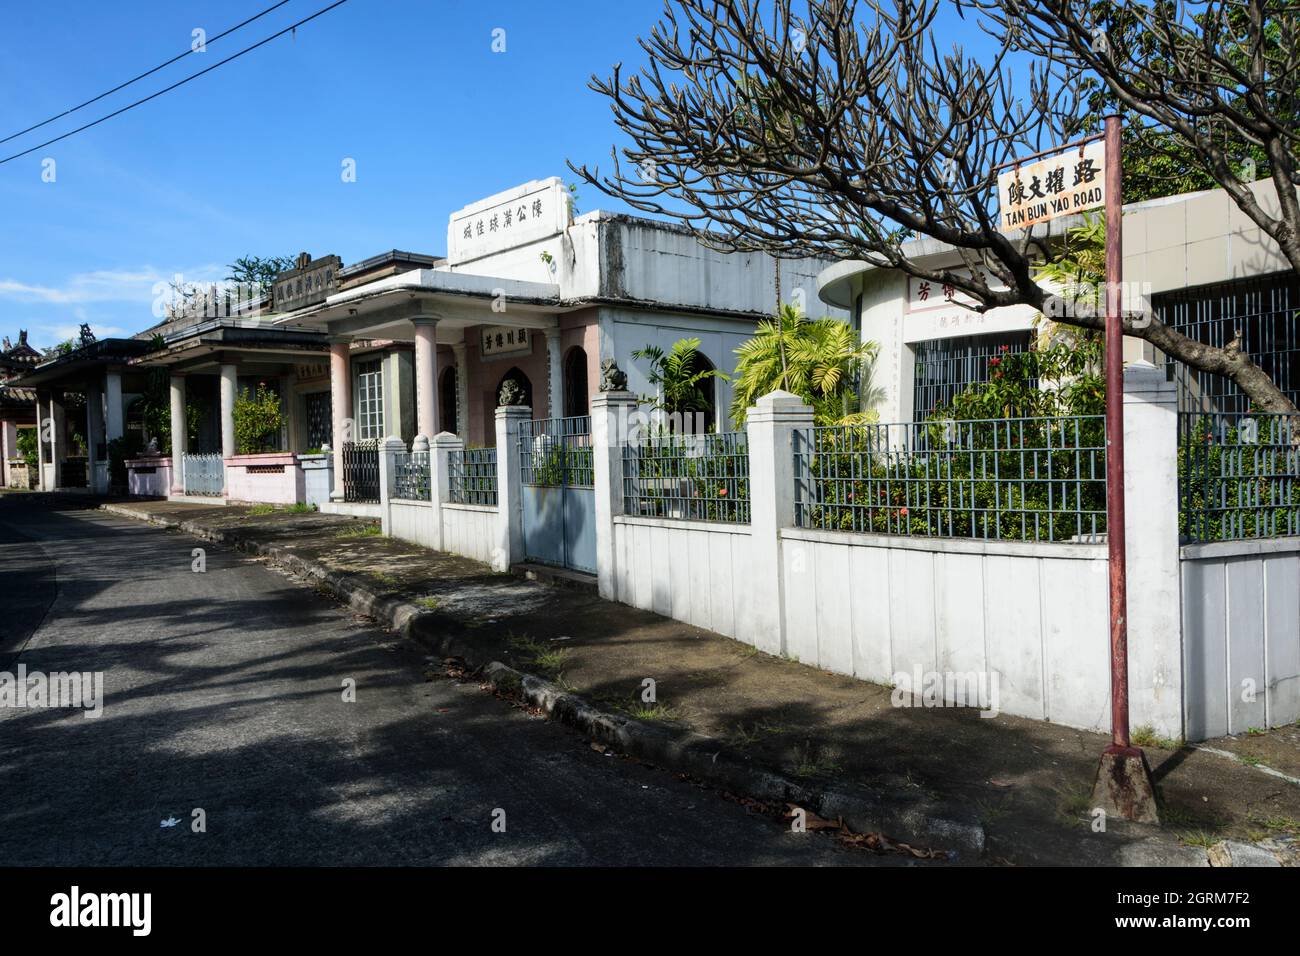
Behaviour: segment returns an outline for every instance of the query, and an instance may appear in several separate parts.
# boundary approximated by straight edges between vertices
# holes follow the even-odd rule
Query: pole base
[[[1122,747],[1112,744],[1103,752],[1092,794],[1093,806],[1102,808],[1107,813],[1129,821],[1159,825],[1160,821],[1149,768],[1143,751],[1136,747]]]

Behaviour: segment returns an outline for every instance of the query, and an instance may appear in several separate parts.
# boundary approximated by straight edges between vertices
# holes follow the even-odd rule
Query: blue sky
[[[616,134],[606,103],[585,87],[590,74],[644,59],[634,40],[657,20],[659,0],[567,0],[557,4],[455,0],[352,0],[311,24],[134,111],[0,168],[0,335],[27,328],[36,346],[54,345],[88,321],[100,336],[130,334],[150,325],[154,283],[178,272],[197,282],[225,276],[223,265],[244,254],[338,253],[346,263],[392,248],[443,254],[448,213],[470,201],[529,179],[568,174],[564,159],[605,163]],[[195,26],[212,36],[270,5],[273,0],[83,0],[6,6],[0,36],[0,136],[8,135],[114,86],[188,48]],[[0,146],[4,156],[41,142],[187,75],[325,6],[328,0],[294,0],[279,10],[147,80],[44,129]],[[580,209],[622,207],[587,187],[580,192]],[[491,52],[493,29],[505,29],[506,53]],[[356,160],[357,182],[341,181],[342,161]],[[55,182],[42,182],[42,159],[55,159]]]

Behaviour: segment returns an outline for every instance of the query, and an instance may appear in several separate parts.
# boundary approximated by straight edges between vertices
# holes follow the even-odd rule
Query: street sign
[[[1078,213],[1103,206],[1106,200],[1105,168],[1106,148],[1104,139],[1095,139],[1079,147],[1072,147],[1043,159],[1005,168],[998,177],[1000,223],[1003,230],[1023,229],[1062,216]]]

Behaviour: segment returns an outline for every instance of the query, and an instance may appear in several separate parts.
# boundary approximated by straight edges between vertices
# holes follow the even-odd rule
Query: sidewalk
[[[1207,742],[1214,750],[1146,746],[1163,804],[1162,831],[1109,821],[1106,834],[1092,832],[1088,795],[1106,737],[1015,717],[980,718],[975,711],[890,706],[890,690],[766,655],[727,638],[576,590],[546,586],[493,572],[478,563],[381,537],[375,524],[338,516],[281,512],[250,514],[250,509],[161,502],[104,505],[117,514],[171,526],[256,552],[274,551],[290,569],[320,579],[356,606],[480,667],[493,661],[539,676],[597,708],[662,734],[661,761],[694,774],[706,752],[712,765],[741,768],[730,776],[737,796],[769,797],[787,781],[811,793],[858,794],[892,807],[884,819],[913,821],[918,811],[983,824],[985,862],[1018,864],[1095,864],[1169,862],[1204,865],[1206,847],[1225,839],[1259,844],[1290,866],[1300,859],[1300,785],[1286,778],[1300,778],[1300,727],[1283,728],[1261,736]],[[640,692],[647,677],[655,682],[657,703],[643,705]],[[757,781],[766,794],[745,793],[745,780]],[[535,696],[554,698],[554,689],[534,687]]]

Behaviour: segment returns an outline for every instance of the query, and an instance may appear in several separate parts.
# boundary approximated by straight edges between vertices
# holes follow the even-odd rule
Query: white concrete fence
[[[749,524],[624,515],[623,448],[633,427],[636,398],[626,391],[595,395],[592,410],[598,590],[602,596],[680,620],[825,670],[884,684],[931,675],[996,675],[999,711],[1099,731],[1109,730],[1108,575],[1105,543],[1068,541],[1033,542],[822,531],[795,527],[794,433],[812,426],[812,411],[795,396],[779,392],[763,397],[747,417]],[[1125,415],[1131,720],[1134,727],[1149,726],[1161,736],[1194,740],[1300,720],[1300,538],[1180,545],[1177,476],[1178,437],[1175,387],[1150,365],[1134,364],[1125,373]],[[518,439],[528,408],[497,409],[497,506],[467,505],[450,501],[450,454],[461,449],[460,439],[445,433],[431,440],[429,501],[393,499],[393,458],[407,449],[393,437],[380,446],[383,532],[505,569],[524,561]]]

